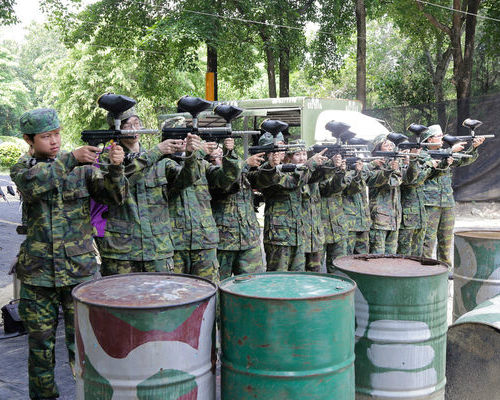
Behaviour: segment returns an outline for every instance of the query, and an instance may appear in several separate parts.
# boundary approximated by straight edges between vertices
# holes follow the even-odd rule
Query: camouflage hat
[[[135,107],[131,107],[131,108],[123,112],[118,114],[117,119],[118,119],[122,122],[128,119],[133,116],[138,116],[136,112]],[[114,120],[112,112],[108,112],[107,117],[107,121],[108,125],[112,128],[114,128]]]
[[[382,145],[383,142],[387,139],[387,135],[385,134],[381,134],[377,136],[373,139],[373,146],[376,147]]]
[[[303,151],[307,151],[307,149],[305,141],[298,139],[299,140],[294,140],[289,142],[289,145],[298,145],[295,147],[289,147],[286,152],[287,155],[291,155],[297,152]]]
[[[272,134],[268,132],[266,132],[259,138],[258,143],[259,146],[263,146],[273,144],[276,142],[283,141],[284,143],[284,137],[282,133],[281,132],[276,135],[275,139]]]
[[[186,127],[186,118],[182,116],[176,116],[178,117],[173,117],[165,120],[162,127],[171,128],[179,128]]]
[[[428,127],[428,130],[423,133],[422,134],[420,140],[422,142],[426,141],[427,140],[433,136],[442,135],[443,133],[440,125],[439,124],[435,124]]]
[[[49,108],[41,108],[32,110],[23,114],[20,119],[20,126],[22,134],[38,134],[51,131],[60,127],[60,125],[57,114],[56,110]]]

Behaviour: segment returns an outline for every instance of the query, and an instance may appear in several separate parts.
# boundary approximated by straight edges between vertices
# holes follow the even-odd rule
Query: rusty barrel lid
[[[75,300],[89,305],[116,308],[135,308],[140,309],[163,308],[170,306],[177,306],[202,301],[215,295],[217,289],[216,285],[207,279],[189,275],[161,273],[130,273],[110,276],[80,284],[73,289],[72,295]]]
[[[339,258],[333,261],[334,266],[340,270],[367,275],[394,277],[423,277],[444,274],[448,272],[448,268],[446,264],[437,260],[420,257],[382,254],[380,255],[368,254],[362,255],[350,255]]]
[[[325,274],[296,272],[267,272],[263,273],[241,275],[234,277],[228,278],[221,282],[220,287],[221,291],[246,297],[265,299],[298,300],[305,299],[330,297],[340,295],[344,295],[355,290],[356,286],[355,282],[347,278]]]

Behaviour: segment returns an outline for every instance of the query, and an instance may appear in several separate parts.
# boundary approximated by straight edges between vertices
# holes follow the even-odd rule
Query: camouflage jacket
[[[302,203],[302,194],[300,188],[308,183],[317,167],[317,163],[313,160],[308,160],[304,166],[298,168],[293,172],[283,172],[276,168],[271,168],[268,162],[264,163],[257,169],[249,172],[248,177],[252,187],[261,191],[263,195],[265,203],[264,218],[264,243],[285,246],[299,246],[302,242],[303,238]]]
[[[169,215],[168,195],[171,190],[180,190],[193,184],[199,177],[198,159],[194,154],[187,158],[183,167],[161,153],[159,148],[155,147],[147,152],[141,151],[137,156],[126,163],[125,174],[129,182],[129,192],[123,205],[109,207],[105,215],[107,219],[105,232],[100,251],[102,257],[123,260],[146,261],[166,258],[173,253],[172,233]],[[109,162],[109,153],[101,154],[102,169],[106,169],[105,165]],[[130,150],[124,147],[126,155],[131,154]]]
[[[101,203],[110,205],[123,203],[127,193],[128,185],[121,166],[110,166],[108,174],[90,165],[80,166],[71,153],[61,151],[53,162],[42,161],[35,164],[21,160],[11,168],[11,177],[22,194],[28,217],[28,230],[26,239],[22,244],[17,267],[18,276],[23,283],[36,286],[56,287],[73,285],[92,278],[97,269],[97,265],[93,248],[93,235],[95,231],[90,221],[90,197]]]
[[[245,250],[260,246],[260,228],[253,205],[253,192],[247,174],[249,170],[249,166],[245,163],[243,166],[241,175],[237,181],[228,187],[224,188],[210,188],[212,199],[212,211],[219,233],[219,240],[218,249],[234,251]]]
[[[426,206],[441,207],[453,207],[455,203],[453,196],[452,181],[452,169],[446,164],[446,160],[443,160],[438,167],[431,174],[425,182],[423,187]],[[451,167],[458,167],[468,165],[475,161],[478,156],[478,151],[472,147],[464,152],[473,156],[470,158],[464,158],[454,161]],[[420,153],[424,156],[430,157],[424,150]]]
[[[380,167],[373,164],[367,182],[369,189],[369,199],[371,220],[373,229],[389,230],[398,230],[401,220],[400,186],[402,182],[402,175],[401,171],[395,171],[384,166]]]
[[[401,187],[401,200],[402,212],[401,229],[419,229],[425,227],[426,223],[426,217],[424,197],[423,186],[425,181],[432,172],[433,167],[431,162],[421,158],[411,162],[405,170],[403,176],[403,181]]]
[[[212,212],[209,188],[225,188],[231,185],[238,179],[241,172],[240,160],[234,151],[227,152],[222,160],[222,166],[214,166],[204,159],[204,151],[198,151],[197,155],[199,159],[199,179],[193,185],[181,190],[170,191],[169,202],[169,210],[173,235],[174,250],[196,250],[216,248],[219,241],[218,230]]]
[[[321,198],[321,223],[322,223],[325,235],[325,243],[335,243],[347,236],[348,231],[344,214],[342,193],[349,184],[349,176],[343,170],[338,169],[335,175],[327,181],[319,183],[319,187]]]
[[[370,173],[369,167],[365,165],[360,172],[350,171],[347,174],[347,184],[343,194],[342,202],[347,231],[349,232],[361,232],[370,230],[371,222],[366,182],[366,180]]]
[[[301,187],[302,199],[301,209],[302,211],[302,241],[305,253],[309,253],[322,251],[325,240],[324,228],[321,218],[321,198],[319,188],[319,183],[311,183]]]

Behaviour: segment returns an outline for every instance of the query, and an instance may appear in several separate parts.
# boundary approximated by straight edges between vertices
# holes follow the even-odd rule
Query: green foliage
[[[0,25],[10,25],[14,24],[18,22],[18,19],[16,15],[13,7],[15,3],[15,0],[0,0]]]
[[[15,60],[15,53],[17,49],[13,43],[4,43],[3,47],[0,43],[0,135],[10,135],[14,136],[19,135],[18,131],[19,127],[19,117],[29,105],[28,90],[19,77],[17,71],[18,65]]]
[[[0,143],[0,167],[9,167],[15,164],[21,156],[24,153],[18,144],[8,142]]]

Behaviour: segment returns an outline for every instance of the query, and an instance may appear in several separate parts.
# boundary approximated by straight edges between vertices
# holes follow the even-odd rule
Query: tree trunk
[[[214,73],[214,100],[217,101],[218,99],[218,95],[217,72],[217,49],[211,45],[207,43],[207,73]]]
[[[461,41],[463,18],[459,13],[455,12],[453,16],[453,23],[451,39],[452,43],[454,64],[453,73],[453,82],[456,88],[457,98],[457,134],[468,135],[468,130],[462,126],[463,120],[470,117],[470,102],[472,74],[475,35],[477,19],[475,14],[477,14],[481,0],[469,0],[467,9],[468,13],[465,19],[465,43],[463,53],[462,52]],[[460,9],[460,0],[454,0],[454,9]]]
[[[356,10],[357,32],[357,59],[356,78],[357,98],[362,104],[362,109],[364,110],[366,106],[366,12],[364,0],[356,0]]]
[[[280,97],[289,97],[289,75],[290,71],[289,60],[289,48],[284,48],[280,50],[279,68],[280,84]]]
[[[275,65],[275,60],[273,51],[268,46],[266,49],[267,71],[268,82],[269,92],[269,97],[272,98],[276,98],[277,96],[276,80]]]

